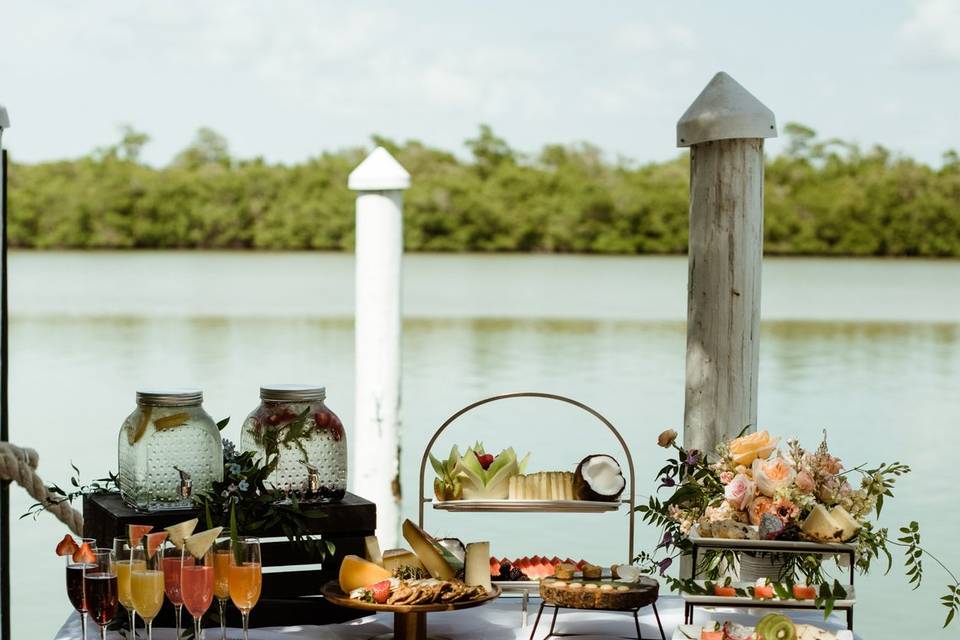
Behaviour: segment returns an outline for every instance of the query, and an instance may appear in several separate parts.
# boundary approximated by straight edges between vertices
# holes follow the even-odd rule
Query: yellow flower
[[[778,439],[771,437],[767,431],[762,431],[736,438],[729,445],[729,452],[734,464],[750,466],[756,458],[766,459],[777,446]]]
[[[665,448],[669,448],[675,441],[678,436],[678,434],[675,430],[669,429],[662,432],[658,437],[657,443],[661,447]]]

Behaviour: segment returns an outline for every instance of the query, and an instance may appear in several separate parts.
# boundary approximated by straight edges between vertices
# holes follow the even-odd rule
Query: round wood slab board
[[[482,605],[494,600],[500,596],[502,591],[498,585],[492,585],[492,590],[486,596],[468,601],[449,603],[436,603],[416,605],[392,605],[364,602],[351,598],[340,589],[338,581],[334,580],[323,585],[321,593],[327,600],[336,605],[355,609],[379,612],[389,612],[405,614],[452,611],[470,608]]]

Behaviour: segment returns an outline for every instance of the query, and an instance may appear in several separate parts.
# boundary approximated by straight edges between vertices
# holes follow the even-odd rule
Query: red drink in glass
[[[193,557],[165,556],[162,561],[162,565],[164,577],[164,590],[167,597],[174,606],[181,606],[183,602],[181,591],[180,577],[181,567],[181,558],[185,567],[192,566],[196,563]]]
[[[102,572],[96,572],[87,570],[84,579],[86,602],[89,614],[98,625],[105,626],[113,619],[117,611],[118,601],[117,579],[116,575]]]
[[[87,563],[78,563],[76,564],[68,564],[66,568],[66,584],[68,597],[75,610],[81,613],[87,612],[87,607],[84,595],[84,574],[86,570],[94,569],[95,565]]]
[[[211,605],[213,597],[214,575],[214,567],[199,565],[189,566],[185,565],[182,572],[182,579],[181,590],[183,603],[194,618],[199,618],[203,616]]]

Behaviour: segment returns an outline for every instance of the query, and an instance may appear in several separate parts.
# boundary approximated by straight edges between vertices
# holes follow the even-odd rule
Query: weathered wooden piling
[[[763,249],[763,139],[777,136],[774,113],[724,72],[717,73],[677,122],[677,146],[690,148],[690,214],[688,262],[689,269],[684,436],[684,446],[711,452],[720,440],[734,436],[749,424],[751,430],[756,428],[762,255]]]

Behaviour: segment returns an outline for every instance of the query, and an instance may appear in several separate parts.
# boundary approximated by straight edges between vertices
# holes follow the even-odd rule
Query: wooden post
[[[403,250],[402,191],[409,187],[410,175],[384,148],[378,147],[349,175],[348,188],[358,192],[356,210],[355,355],[355,423],[352,433],[351,471],[353,491],[375,503],[377,508],[377,533],[384,548],[396,548],[400,519],[399,439],[400,419],[401,262]]]
[[[717,73],[676,124],[678,147],[690,147],[690,199],[688,313],[684,429],[684,446],[711,452],[719,441],[736,435],[747,425],[752,431],[757,425],[757,392],[760,316],[761,266],[763,243],[763,139],[777,136],[774,114],[727,74]]]

